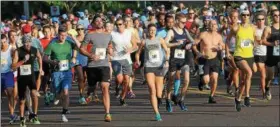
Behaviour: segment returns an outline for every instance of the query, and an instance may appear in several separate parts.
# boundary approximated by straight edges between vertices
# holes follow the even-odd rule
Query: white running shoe
[[[62,121],[64,122],[68,122],[68,120],[65,114],[62,114]]]
[[[59,103],[59,99],[55,99],[54,104],[54,105],[58,105]]]

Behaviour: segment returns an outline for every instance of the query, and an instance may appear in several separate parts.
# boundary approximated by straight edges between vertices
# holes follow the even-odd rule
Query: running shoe
[[[278,77],[275,77],[273,81],[274,86],[275,85],[278,85],[279,84],[278,79]]]
[[[54,101],[54,105],[58,105],[60,101],[59,99],[55,99]]]
[[[180,100],[178,103],[178,104],[182,111],[187,111],[188,110],[183,101]]]
[[[79,99],[79,103],[82,105],[83,105],[87,104],[86,99],[84,97],[80,97]]]
[[[47,107],[50,103],[50,98],[48,93],[46,93],[44,97],[45,105],[47,105]]]
[[[156,113],[155,118],[156,121],[162,121],[161,115],[158,113]]]
[[[36,91],[36,96],[39,97],[41,96],[39,92],[40,91]]]
[[[214,97],[209,96],[208,102],[209,104],[213,104],[217,103],[215,99],[214,98]]]
[[[174,103],[176,106],[178,103],[177,96],[173,94],[171,99]]]
[[[207,84],[203,87],[207,90],[210,90],[211,89],[209,85]]]
[[[249,97],[245,97],[244,100],[244,105],[247,107],[251,107],[250,100],[250,98]]]
[[[168,112],[172,112],[173,111],[172,106],[171,100],[166,99],[166,109]]]
[[[270,90],[268,90],[270,89],[266,90],[265,95],[267,100],[271,100],[272,98],[272,96]]]
[[[123,106],[127,106],[126,102],[122,99],[120,99],[120,105]]]
[[[26,127],[26,119],[25,118],[21,120],[20,121],[20,127]]]
[[[19,117],[15,114],[13,115],[11,115],[10,118],[9,124],[11,124],[15,123],[15,122],[18,118]]]
[[[144,80],[141,85],[146,85],[147,84],[146,80]]]
[[[232,96],[234,95],[233,90],[232,92],[232,87],[231,86],[227,86],[227,93]]]
[[[160,106],[161,104],[162,106],[162,102],[161,98],[157,98],[158,108],[159,110]]]
[[[49,98],[50,102],[52,102],[53,103],[55,99],[54,93],[49,92]]]
[[[111,114],[107,113],[106,113],[104,118],[105,122],[111,122],[112,118]]]
[[[115,95],[117,99],[120,97],[120,92],[119,94],[120,89],[121,88],[117,87],[115,89],[116,92]]]
[[[92,95],[89,95],[86,99],[87,104],[89,104],[93,99]]]
[[[235,107],[236,111],[240,112],[241,110],[241,102],[239,101],[235,98]]]
[[[127,94],[127,97],[130,98],[135,98],[136,96],[133,92],[129,91]]]
[[[38,116],[33,116],[35,117],[31,118],[30,122],[32,122],[34,124],[40,124],[40,122]]]
[[[200,82],[199,81],[198,88],[200,91],[203,91],[203,84]]]
[[[99,102],[100,100],[97,95],[94,95],[93,98],[94,103],[95,102]]]
[[[62,114],[62,121],[64,122],[68,122],[68,120],[65,114]]]

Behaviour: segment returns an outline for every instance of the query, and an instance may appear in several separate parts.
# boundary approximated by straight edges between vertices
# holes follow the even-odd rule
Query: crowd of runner
[[[112,119],[110,112],[110,88],[114,89],[114,94],[121,106],[126,106],[127,98],[135,98],[136,96],[133,90],[133,83],[135,79],[135,71],[140,70],[144,85],[147,84],[149,89],[149,97],[155,116],[155,121],[163,121],[158,109],[163,105],[164,98],[167,112],[173,112],[173,106],[178,105],[183,112],[188,110],[184,100],[187,93],[191,75],[199,77],[198,90],[210,89],[208,103],[216,103],[215,94],[218,84],[218,77],[222,75],[226,81],[227,93],[234,97],[235,111],[241,111],[242,106],[241,101],[244,94],[244,106],[250,107],[250,95],[251,79],[255,72],[260,71],[260,88],[263,99],[271,100],[270,84],[277,84],[280,71],[280,56],[279,9],[275,6],[266,7],[264,3],[253,3],[243,3],[238,7],[224,6],[222,10],[217,10],[207,4],[198,12],[191,8],[185,8],[183,3],[167,11],[164,6],[156,7],[148,7],[139,14],[130,9],[114,14],[110,11],[106,14],[101,12],[91,14],[86,10],[75,15],[70,13],[57,17],[49,17],[41,12],[29,19],[23,15],[20,19],[6,20],[1,23],[1,91],[7,95],[8,101],[2,102],[8,105],[10,116],[10,124],[14,123],[19,117],[14,113],[18,102],[19,108],[20,127],[26,127],[26,114],[31,123],[40,124],[38,116],[38,100],[40,96],[44,96],[45,106],[62,104],[61,118],[63,122],[68,122],[66,115],[70,113],[69,108],[69,91],[73,83],[77,80],[79,95],[79,103],[84,105],[94,101],[98,101],[97,90],[101,88],[105,114],[104,120],[109,123]]]

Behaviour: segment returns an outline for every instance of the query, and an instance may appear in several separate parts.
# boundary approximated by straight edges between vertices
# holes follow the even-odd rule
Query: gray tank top
[[[161,38],[157,37],[153,40],[147,39],[145,39],[145,44],[144,49],[145,55],[144,66],[147,67],[160,67],[162,66],[164,61],[163,60],[163,56],[162,49],[160,41],[160,39]]]

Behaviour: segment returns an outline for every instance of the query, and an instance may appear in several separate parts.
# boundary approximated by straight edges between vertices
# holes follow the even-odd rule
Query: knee
[[[189,79],[184,79],[184,86],[187,86],[189,83]]]

